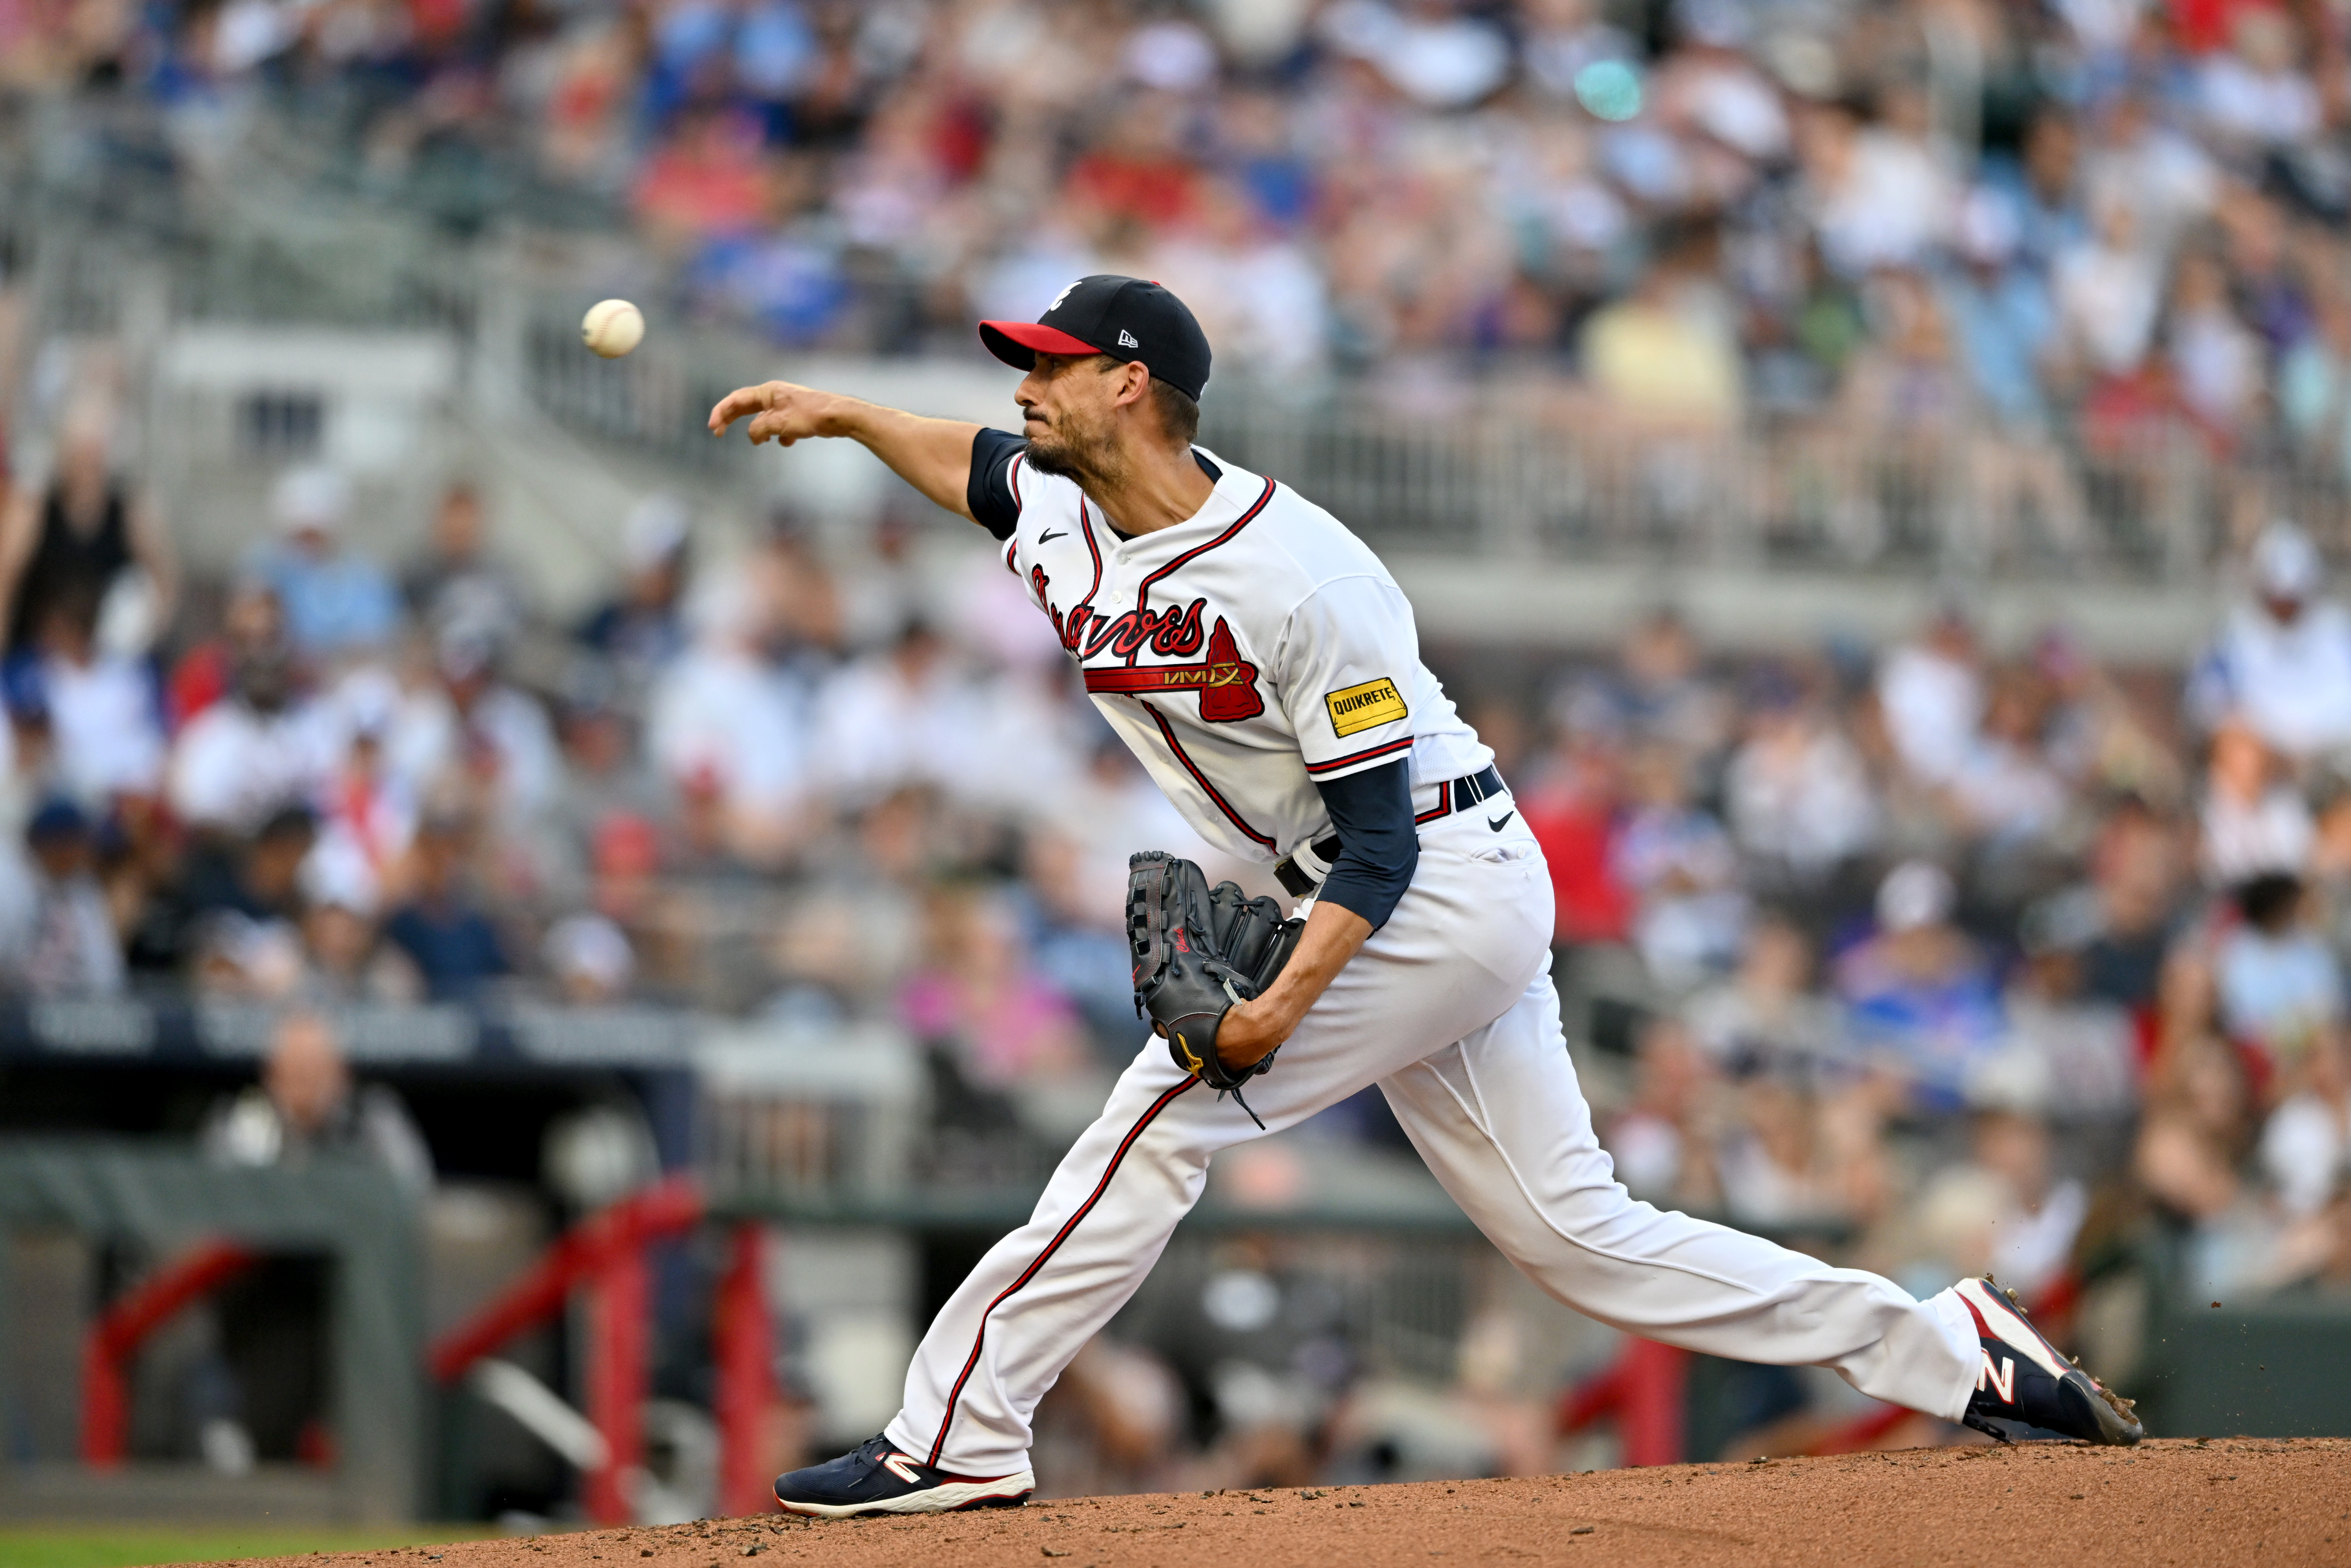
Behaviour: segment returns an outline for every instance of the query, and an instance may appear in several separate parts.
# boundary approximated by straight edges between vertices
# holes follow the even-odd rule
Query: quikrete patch
[[[1325,701],[1336,735],[1342,737],[1408,716],[1407,706],[1391,678],[1383,677],[1326,694]]]

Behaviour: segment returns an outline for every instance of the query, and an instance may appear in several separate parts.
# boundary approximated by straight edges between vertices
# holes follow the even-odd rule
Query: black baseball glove
[[[1258,997],[1279,975],[1296,946],[1304,922],[1284,918],[1271,897],[1249,898],[1230,881],[1210,888],[1197,864],[1155,850],[1132,855],[1126,920],[1137,1012],[1150,1018],[1177,1066],[1220,1092],[1235,1092],[1249,1078],[1270,1070],[1274,1051],[1245,1069],[1228,1069],[1214,1049],[1222,1017],[1232,1005]]]

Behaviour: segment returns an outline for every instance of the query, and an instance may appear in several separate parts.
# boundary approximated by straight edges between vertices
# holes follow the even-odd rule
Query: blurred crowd
[[[1158,846],[1267,887],[1192,834],[1091,707],[1050,631],[987,552],[917,548],[934,520],[901,512],[828,545],[786,512],[731,549],[669,496],[640,503],[608,598],[566,625],[542,615],[469,485],[451,485],[413,560],[377,560],[340,475],[296,467],[277,483],[270,524],[227,585],[183,583],[150,507],[109,463],[106,421],[87,406],[64,421],[52,475],[19,488],[0,528],[6,726],[0,729],[0,973],[16,994],[53,998],[187,987],[203,998],[329,1009],[355,1003],[665,1003],[799,1026],[892,1022],[929,1051],[940,1178],[1024,1179],[996,1145],[1067,1137],[1136,1043],[1120,923],[1127,854]],[[1558,977],[1605,1136],[1636,1193],[1766,1228],[1821,1227],[1921,1287],[1990,1265],[2026,1290],[2078,1289],[2102,1247],[2129,1249],[2151,1224],[2178,1240],[2187,1294],[2225,1296],[2351,1278],[2351,1100],[2343,964],[2351,956],[2351,624],[2309,537],[2281,520],[2249,552],[2245,595],[2189,671],[2108,670],[2060,632],[2017,653],[1987,651],[1956,606],[1904,644],[1721,659],[1661,610],[1605,659],[1571,660],[1521,687],[1454,677],[1544,846],[1557,889]],[[1372,1095],[1334,1113],[1332,1130],[1374,1142],[1395,1133]]]
[[[1900,442],[1954,441],[1982,484],[2031,500],[2060,544],[2078,534],[2085,497],[2061,446],[2095,456],[2182,429],[2219,455],[2294,456],[2335,483],[2351,462],[2351,290],[2341,225],[2351,208],[2345,16],[2315,0],[204,0],[145,6],[61,0],[0,8],[0,57],[19,87],[132,93],[164,109],[183,165],[218,177],[254,105],[287,107],[369,186],[392,192],[480,163],[607,198],[669,266],[677,304],[799,346],[969,353],[976,316],[1032,317],[1071,276],[1111,269],[1164,279],[1196,308],[1227,374],[1271,381],[1378,367],[1402,392],[1478,366],[1525,369],[1595,394],[1575,414],[1688,433],[1761,420]]]

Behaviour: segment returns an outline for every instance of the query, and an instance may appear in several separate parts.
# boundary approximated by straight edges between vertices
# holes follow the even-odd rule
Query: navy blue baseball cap
[[[1032,370],[1037,352],[1073,355],[1106,354],[1118,361],[1143,363],[1151,374],[1197,402],[1209,376],[1211,353],[1207,340],[1191,310],[1158,283],[1116,275],[1091,275],[1067,286],[1036,323],[983,319],[978,329],[984,343],[997,358],[1020,370]]]

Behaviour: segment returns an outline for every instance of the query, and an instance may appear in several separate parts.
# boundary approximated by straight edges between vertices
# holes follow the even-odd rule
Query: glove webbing
[[[1163,967],[1165,963],[1165,907],[1164,886],[1167,868],[1165,860],[1150,862],[1144,873],[1147,896],[1146,906],[1146,929],[1153,963]],[[1138,971],[1134,977],[1137,987],[1134,1004],[1138,1018],[1144,1016],[1144,1008],[1140,984],[1146,977]]]

